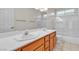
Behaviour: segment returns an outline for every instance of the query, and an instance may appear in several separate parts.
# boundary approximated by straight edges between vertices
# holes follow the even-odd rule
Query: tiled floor
[[[77,44],[75,44],[65,41],[60,37],[58,38],[57,39],[57,44],[54,50],[55,51],[79,51],[79,45]]]

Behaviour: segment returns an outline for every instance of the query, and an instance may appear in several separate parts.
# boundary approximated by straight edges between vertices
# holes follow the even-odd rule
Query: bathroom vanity
[[[16,51],[53,51],[54,47],[55,49],[56,43],[56,31],[52,32],[51,30],[51,32],[39,38],[32,42],[28,44],[26,44],[16,49]]]
[[[0,51],[53,51],[54,47],[55,49],[56,41],[56,31],[54,30],[48,30],[37,29],[33,30],[29,30],[28,33],[26,30],[24,31],[25,30],[21,31],[11,31],[13,32],[0,33]]]

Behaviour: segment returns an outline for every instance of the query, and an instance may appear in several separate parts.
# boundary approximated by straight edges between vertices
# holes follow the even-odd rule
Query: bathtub
[[[0,39],[3,38],[4,38],[17,35],[22,34],[22,31],[14,31],[10,32],[0,33]]]
[[[59,40],[63,40],[74,44],[78,44],[79,46],[79,37],[74,36],[62,35],[57,35],[58,38],[62,38]]]

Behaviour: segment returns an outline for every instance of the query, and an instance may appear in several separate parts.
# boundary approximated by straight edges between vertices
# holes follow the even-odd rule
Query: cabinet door
[[[45,48],[49,47],[49,41],[48,41],[46,42],[45,43]]]
[[[27,45],[23,48],[21,49],[24,51],[35,51],[35,49],[36,49],[42,45],[44,44],[44,38],[40,38],[42,39],[38,39],[38,40],[34,42],[29,44],[30,45]]]
[[[55,49],[57,39],[56,38],[56,34],[54,37],[54,47]]]
[[[34,51],[44,51],[44,45],[41,46]]]
[[[50,40],[50,51],[53,51],[54,46],[54,42],[53,38],[51,39]]]
[[[45,45],[44,49],[45,51],[49,51],[49,37],[51,36],[48,35],[46,36],[45,37]]]
[[[53,51],[54,45],[54,33],[50,34],[50,51]]]

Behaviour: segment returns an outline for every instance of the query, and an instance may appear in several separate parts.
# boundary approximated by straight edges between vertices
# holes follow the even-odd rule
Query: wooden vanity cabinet
[[[55,49],[56,41],[56,32],[53,32],[41,38],[37,39],[37,40],[23,46],[15,50],[18,51],[53,51],[54,47]]]

